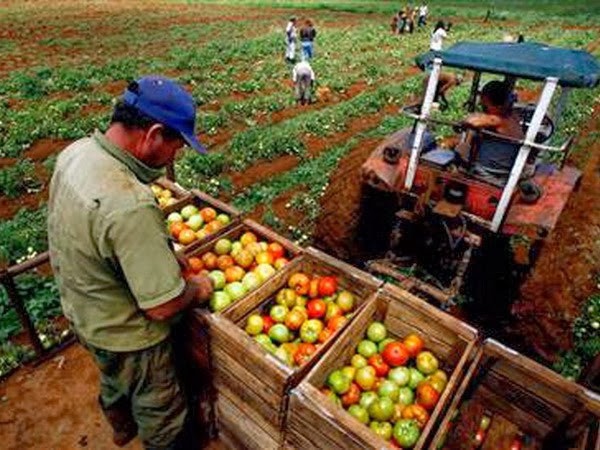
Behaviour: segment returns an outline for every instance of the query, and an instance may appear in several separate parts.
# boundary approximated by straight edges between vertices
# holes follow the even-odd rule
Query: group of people
[[[402,34],[406,32],[413,33],[415,26],[415,21],[418,28],[426,26],[428,13],[428,7],[425,3],[421,5],[413,7],[407,5],[392,17],[391,30],[393,34]]]
[[[306,105],[312,103],[312,93],[315,82],[315,74],[309,62],[314,57],[314,43],[317,33],[311,20],[307,18],[299,32],[301,47],[301,61],[295,64],[292,71],[292,79],[295,89],[296,102],[301,105]],[[298,33],[296,26],[297,18],[293,15],[288,22],[285,31],[286,47],[285,58],[288,63],[296,63],[296,44]]]

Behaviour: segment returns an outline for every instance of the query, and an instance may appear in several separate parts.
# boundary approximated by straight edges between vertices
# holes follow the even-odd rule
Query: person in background
[[[296,17],[292,16],[288,22],[286,28],[286,47],[285,58],[289,63],[293,63],[295,61],[296,45],[297,34],[296,25]]]
[[[442,51],[443,41],[447,36],[447,31],[444,25],[444,22],[440,20],[436,24],[433,32],[431,36],[430,47],[430,51]]]
[[[418,22],[418,27],[426,26],[428,12],[428,8],[427,4],[423,4],[419,7]]]
[[[138,435],[147,449],[179,449],[190,440],[183,435],[187,407],[174,368],[171,329],[182,311],[209,300],[214,286],[206,275],[198,275],[185,282],[179,263],[168,243],[163,215],[148,184],[163,174],[164,168],[173,162],[177,152],[186,144],[200,152],[205,151],[195,136],[196,105],[191,95],[175,82],[165,77],[148,76],[131,83],[116,105],[107,132],[97,132],[70,145],[59,155],[50,185],[48,208],[48,232],[50,260],[59,288],[63,312],[78,339],[89,351],[100,371],[100,407],[113,429],[113,442],[121,447]]]
[[[302,49],[302,58],[305,60],[309,60],[313,58],[314,52],[314,40],[317,33],[315,29],[311,20],[307,19],[304,26],[300,31],[300,37]]]
[[[391,33],[393,34],[397,34],[398,32],[398,26],[399,16],[398,14],[394,14],[392,17],[391,26]]]
[[[397,21],[398,29],[398,34],[403,34],[406,28],[407,23],[408,19],[408,6],[405,7],[398,12],[398,23]]]
[[[436,92],[434,98],[434,102],[439,102],[440,106],[440,110],[444,110],[449,107],[449,103],[445,95],[448,92],[453,88],[460,85],[463,80],[463,76],[460,74],[456,74],[452,72],[440,72]],[[426,89],[429,81],[429,74],[427,74],[423,81],[423,98],[424,98]]]
[[[417,14],[417,7],[411,8],[410,6],[408,9],[408,15],[407,24],[409,33],[412,34],[414,30],[415,25],[415,21]]]
[[[296,102],[302,105],[306,105],[312,102],[312,91],[315,81],[315,75],[313,70],[308,61],[304,60],[296,64],[293,69],[292,76],[292,80],[295,86]]]

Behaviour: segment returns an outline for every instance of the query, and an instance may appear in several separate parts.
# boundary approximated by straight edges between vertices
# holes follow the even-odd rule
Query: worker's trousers
[[[113,429],[123,424],[114,423],[114,419],[121,421],[129,418],[135,421],[139,436],[147,450],[169,450],[181,448],[182,433],[186,417],[186,404],[176,376],[170,338],[148,349],[130,352],[113,352],[85,345],[92,354],[101,373],[100,382],[100,404]]]
[[[296,101],[304,105],[305,104],[309,104],[311,100],[312,88],[312,82],[310,76],[302,76],[297,79],[295,87],[296,91]]]
[[[294,60],[295,58],[296,49],[296,45],[295,41],[288,41],[287,43],[285,57],[289,60]]]

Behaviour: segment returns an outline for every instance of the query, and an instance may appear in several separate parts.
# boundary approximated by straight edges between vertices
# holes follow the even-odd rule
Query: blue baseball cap
[[[182,137],[189,146],[200,153],[206,153],[205,147],[200,143],[195,134],[196,104],[192,97],[183,87],[173,80],[162,76],[153,75],[143,77],[137,80],[137,88],[132,90],[130,85],[125,91],[122,98],[125,103],[136,108],[141,112],[160,123],[180,133]]]

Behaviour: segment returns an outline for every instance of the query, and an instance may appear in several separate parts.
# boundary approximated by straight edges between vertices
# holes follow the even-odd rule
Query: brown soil
[[[341,160],[336,170],[331,177],[330,185],[321,200],[322,213],[318,220],[313,238],[314,245],[341,259],[349,259],[354,255],[356,227],[358,223],[361,192],[361,185],[359,177],[361,166],[381,140],[380,138],[371,138],[362,141],[353,148],[345,158]]]
[[[571,325],[585,299],[597,289],[594,277],[600,267],[600,201],[598,197],[600,190],[600,141],[587,138],[591,143],[591,147],[582,146],[570,162],[583,169],[583,174],[579,190],[572,195],[555,228],[543,247],[533,273],[522,287],[520,301],[514,306],[514,313],[519,320],[518,330],[521,335],[526,336],[534,349],[548,359],[553,359],[559,350],[568,349],[571,345]],[[597,116],[600,108],[596,108],[593,118],[581,134],[581,140],[600,127],[600,121]]]
[[[0,385],[0,395],[3,400],[0,404],[0,433],[3,437],[3,449],[47,449],[51,448],[76,449],[83,447],[107,449],[117,448],[111,443],[111,430],[102,415],[97,403],[99,379],[98,371],[88,353],[78,345],[72,345],[58,356],[35,368],[24,368],[18,371]],[[125,447],[130,450],[143,448],[137,440]]]
[[[237,192],[238,191],[246,187],[290,170],[298,164],[299,158],[292,155],[286,155],[271,161],[264,161],[256,164],[250,167],[243,172],[233,172],[231,175],[231,179]]]

